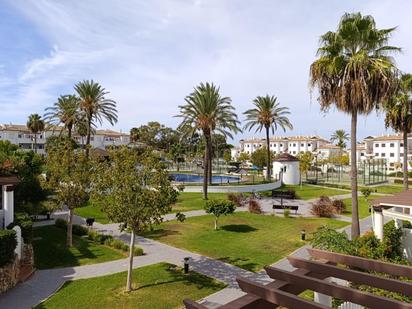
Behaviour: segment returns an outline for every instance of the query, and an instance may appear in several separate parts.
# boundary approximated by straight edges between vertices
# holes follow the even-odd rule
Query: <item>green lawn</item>
[[[385,185],[373,187],[369,187],[369,189],[373,192],[375,192],[385,194],[392,194],[400,192],[404,191],[403,190],[403,185],[389,184],[387,185]]]
[[[84,265],[105,262],[118,259],[125,258],[125,254],[117,250],[89,241],[86,239],[73,235],[73,247],[69,249],[66,246],[66,232],[62,229],[52,226],[46,226],[44,227],[39,227],[34,229],[34,238],[33,242],[35,262],[36,268],[41,269]]]
[[[327,188],[319,186],[311,185],[304,184],[302,187],[299,185],[286,185],[282,186],[279,190],[284,190],[291,189],[295,190],[296,193],[298,198],[303,200],[307,200],[311,199],[318,198],[323,195],[328,196],[340,195],[348,193],[351,191],[347,191],[330,188]]]
[[[133,270],[133,277],[135,288],[131,293],[125,293],[124,291],[126,280],[126,272],[117,273],[112,275],[105,276],[88,279],[82,279],[68,282],[64,284],[60,290],[49,299],[35,307],[37,309],[56,309],[73,308],[80,309],[97,308],[102,309],[125,308],[158,309],[181,308],[183,305],[183,299],[186,298],[197,300],[216,292],[226,286],[222,283],[194,272],[184,275],[181,269],[166,263],[161,263],[139,268]]]
[[[314,231],[321,225],[328,224],[334,228],[341,228],[349,223],[330,219],[306,218],[286,218],[261,215],[240,212],[219,219],[220,230],[213,231],[213,216],[209,215],[189,218],[183,223],[172,221],[166,222],[157,227],[151,232],[144,233],[145,237],[152,238],[171,245],[177,247],[225,261],[248,270],[257,271],[266,265],[273,263],[292,252],[304,244],[300,239],[300,230],[305,229],[308,234]]]
[[[76,208],[74,212],[75,214],[84,218],[89,218],[89,217],[93,218],[98,222],[103,224],[107,224],[111,222],[110,221],[107,216],[101,209],[100,205],[94,201],[93,200],[89,200],[86,205],[82,207]]]
[[[370,203],[364,200],[366,199],[362,196],[358,196],[358,200],[359,218],[364,218],[370,215],[369,209]],[[353,199],[349,198],[343,200],[346,206],[346,212],[342,214],[342,215],[351,217],[352,213],[352,200]],[[379,197],[378,195],[373,195],[369,196],[368,201],[370,201]]]
[[[203,199],[203,193],[197,193],[183,192],[179,194],[178,200],[176,204],[172,206],[172,212],[179,212],[195,210],[202,209],[204,208],[205,202]],[[208,198],[209,200],[220,199],[227,199],[227,193],[208,193]]]

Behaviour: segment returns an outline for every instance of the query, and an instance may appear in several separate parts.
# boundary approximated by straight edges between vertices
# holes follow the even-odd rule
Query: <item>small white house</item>
[[[299,160],[298,158],[287,153],[283,153],[276,157],[273,163],[273,176],[281,180],[283,184],[292,185],[297,185],[300,183],[300,179]]]
[[[8,225],[14,221],[14,187],[18,182],[17,176],[2,176],[0,179],[1,194],[0,203],[0,229],[5,229]]]

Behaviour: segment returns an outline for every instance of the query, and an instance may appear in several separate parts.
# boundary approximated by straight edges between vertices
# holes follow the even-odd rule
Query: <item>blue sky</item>
[[[93,79],[101,83],[118,103],[119,123],[113,128],[125,131],[154,119],[174,128],[180,119],[174,118],[183,99],[199,82],[212,81],[220,85],[222,94],[231,97],[239,115],[249,108],[254,97],[269,93],[278,97],[280,103],[290,108],[294,131],[286,133],[296,135],[319,134],[328,137],[336,129],[349,129],[349,117],[334,110],[325,115],[320,112],[316,98],[311,99],[308,87],[309,65],[314,60],[319,37],[324,32],[335,29],[342,13],[359,11],[374,16],[379,28],[398,26],[391,43],[403,48],[403,53],[396,57],[399,69],[412,73],[412,20],[410,16],[412,1],[405,0],[357,1],[326,0],[322,1],[262,1],[209,0],[182,1],[126,1],[87,0],[81,1],[47,0],[3,0],[0,6],[0,37],[2,44],[0,51],[0,123],[25,123],[29,113],[43,114],[46,107],[52,105],[60,94],[72,94],[74,83],[84,79]],[[385,133],[382,117],[374,113],[359,121],[359,138]],[[243,133],[247,137],[254,133]]]

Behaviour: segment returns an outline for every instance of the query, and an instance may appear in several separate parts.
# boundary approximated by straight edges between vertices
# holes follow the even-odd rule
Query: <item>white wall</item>
[[[275,161],[274,163],[273,161],[273,176],[278,176],[282,171],[282,179],[284,184],[291,185],[298,185],[300,182],[300,180],[299,161],[295,161],[279,162]]]
[[[219,193],[238,192],[240,193],[251,192],[255,191],[256,192],[271,190],[281,187],[281,182],[279,181],[275,181],[277,182],[262,184],[252,185],[222,186],[209,186],[208,188],[208,192],[211,193]],[[184,190],[184,192],[203,192],[203,190],[202,186],[186,186]]]
[[[404,253],[407,259],[411,262],[412,262],[412,229],[403,228],[402,230],[403,232],[402,242],[404,249]]]

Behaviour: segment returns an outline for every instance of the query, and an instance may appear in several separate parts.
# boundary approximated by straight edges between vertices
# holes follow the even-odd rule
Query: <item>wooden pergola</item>
[[[272,267],[265,267],[266,272],[274,281],[266,285],[243,278],[236,278],[240,288],[248,294],[217,308],[222,309],[271,309],[281,306],[289,308],[302,308],[306,309],[319,308],[331,308],[329,306],[296,296],[305,291],[309,290],[370,308],[383,309],[401,309],[412,308],[412,304],[376,295],[349,287],[331,282],[330,278],[337,278],[344,282],[352,282],[403,294],[412,297],[412,283],[401,281],[396,277],[403,277],[412,279],[412,267],[369,259],[314,249],[307,249],[313,260],[303,259],[291,256],[287,257],[290,264],[297,269],[291,272]],[[204,305],[188,300],[183,300],[187,309],[207,309]],[[390,276],[380,276],[369,273],[371,271],[382,273]]]

